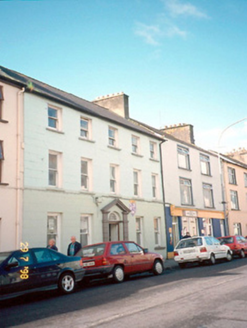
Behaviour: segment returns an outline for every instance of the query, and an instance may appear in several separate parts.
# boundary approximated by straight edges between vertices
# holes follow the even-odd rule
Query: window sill
[[[9,121],[1,119],[0,118],[0,123],[9,123]]]
[[[215,209],[213,210],[217,209],[214,207],[204,206],[205,209]]]
[[[84,141],[92,143],[96,143],[95,142],[94,140],[81,137],[80,137],[77,139]]]
[[[143,155],[139,155],[141,154],[131,152],[131,154],[137,157],[143,157]]]
[[[159,162],[159,160],[158,159],[150,158],[149,159],[149,160],[155,162]]]
[[[154,250],[163,250],[167,248],[164,246],[156,246],[155,245]]]
[[[188,206],[195,207],[195,204],[189,204],[181,203],[182,206]]]
[[[65,192],[65,190],[61,188],[49,186],[47,188],[48,191],[63,192]]]
[[[121,151],[121,149],[117,147],[109,145],[108,144],[108,148],[113,149],[119,151]]]
[[[231,211],[240,211],[240,209],[231,209]]]
[[[65,132],[61,131],[51,128],[47,127],[46,130],[54,132],[60,134],[65,134],[63,133]]]
[[[8,186],[10,184],[8,183],[1,183],[0,181],[0,186]]]
[[[189,168],[186,168],[180,167],[178,166],[179,169],[192,172],[193,171]]]
[[[82,194],[90,195],[94,195],[94,192],[87,190],[85,190],[81,189],[80,192]]]
[[[229,181],[229,185],[232,185],[237,186],[237,183],[230,183]]]
[[[210,174],[201,173],[201,175],[211,177],[213,176]]]

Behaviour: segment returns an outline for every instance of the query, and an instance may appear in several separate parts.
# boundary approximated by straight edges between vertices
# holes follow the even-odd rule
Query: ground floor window
[[[56,244],[57,248],[60,249],[60,228],[61,214],[59,213],[48,213],[47,220],[47,246],[50,239],[54,239]]]
[[[169,235],[170,233],[170,238],[169,242],[171,245],[172,243],[174,247],[176,246],[180,239],[179,236],[179,232],[178,217],[173,217],[172,220],[172,236],[170,232]]]
[[[225,236],[225,222],[222,218],[220,221],[220,226],[221,236]]]
[[[187,232],[189,232],[191,236],[194,236],[199,235],[198,230],[198,220],[197,218],[187,217],[182,217],[182,229],[181,233],[182,237],[186,235]]]
[[[143,243],[143,218],[141,217],[136,217],[136,242],[140,245],[144,244]]]
[[[203,232],[204,236],[213,236],[213,230],[212,219],[208,218],[204,218],[202,219],[203,223]]]
[[[155,242],[155,246],[160,246],[161,244],[161,220],[158,216],[157,218],[154,218],[154,232]]]
[[[234,223],[233,227],[234,229],[234,235],[242,235],[241,223]]]
[[[83,214],[82,213],[80,220],[80,242],[82,246],[86,246],[86,245],[90,244],[91,240],[90,241],[91,237],[90,229],[91,225],[91,215]]]

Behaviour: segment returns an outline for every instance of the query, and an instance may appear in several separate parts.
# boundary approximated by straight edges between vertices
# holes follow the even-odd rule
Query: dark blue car
[[[81,257],[70,257],[50,249],[44,248],[26,248],[18,250],[0,253],[0,300],[6,299],[12,297],[18,296],[25,293],[46,289],[59,288],[61,292],[67,294],[73,292],[76,282],[82,281],[85,271],[85,269],[81,267],[80,263]]]

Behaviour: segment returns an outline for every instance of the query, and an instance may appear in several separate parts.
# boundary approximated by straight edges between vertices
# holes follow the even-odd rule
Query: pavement
[[[164,263],[164,269],[167,270],[171,270],[178,269],[179,267],[177,262],[173,259],[166,259]]]

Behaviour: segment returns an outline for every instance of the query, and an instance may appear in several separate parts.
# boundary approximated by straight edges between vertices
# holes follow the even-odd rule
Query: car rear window
[[[104,254],[105,246],[105,244],[101,244],[99,245],[95,245],[83,247],[80,252],[82,257],[90,257],[99,256]],[[79,254],[76,255],[79,256]]]
[[[234,238],[232,237],[223,237],[225,238],[220,238],[219,240],[222,245],[225,244],[229,244],[234,243]]]
[[[197,246],[201,246],[202,244],[202,238],[196,238],[188,239],[189,238],[181,240],[177,246],[176,247],[177,249],[193,247]]]

